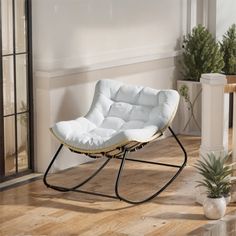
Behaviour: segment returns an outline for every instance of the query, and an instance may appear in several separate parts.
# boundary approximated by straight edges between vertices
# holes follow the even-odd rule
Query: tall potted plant
[[[202,186],[206,189],[207,197],[203,204],[204,215],[205,214],[207,218],[212,219],[219,219],[224,216],[226,208],[226,198],[225,194],[230,192],[231,185],[230,180],[230,176],[232,173],[232,165],[225,165],[229,155],[222,157],[217,157],[212,153],[207,155],[207,157],[203,157],[202,160],[198,160],[195,166],[199,173],[202,177],[202,179],[198,181],[198,185],[196,187]]]
[[[224,66],[222,70],[225,74],[230,76],[231,75],[236,75],[236,26],[234,23],[228,30],[225,35],[223,35],[222,43],[220,45],[221,52],[223,53]]]
[[[216,41],[210,32],[202,25],[199,25],[193,28],[191,33],[187,34],[184,38],[183,43],[183,55],[182,62],[183,76],[183,80],[178,80],[177,83],[178,90],[179,90],[182,97],[180,104],[180,133],[185,134],[200,135],[201,119],[201,86],[200,82],[201,74],[206,73],[215,73],[220,72],[224,65],[223,58],[223,54],[220,50],[219,44]],[[181,92],[185,91],[185,93]]]

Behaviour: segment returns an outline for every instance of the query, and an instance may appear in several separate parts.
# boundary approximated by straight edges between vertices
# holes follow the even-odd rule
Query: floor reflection
[[[231,214],[226,216],[220,220],[216,221],[212,221],[212,223],[207,224],[189,233],[188,235],[195,236],[235,236],[236,234],[236,211],[232,212],[231,213]]]

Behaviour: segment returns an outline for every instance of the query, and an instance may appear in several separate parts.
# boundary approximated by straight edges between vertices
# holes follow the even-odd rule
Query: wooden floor
[[[188,165],[177,179],[169,187],[166,191],[150,202],[140,205],[132,205],[116,200],[87,195],[79,193],[60,193],[46,188],[40,180],[1,192],[0,193],[0,236],[6,236],[15,235],[19,236],[24,235],[54,235],[59,236],[76,235],[87,236],[108,235],[121,236],[128,235],[135,236],[144,235],[148,236],[161,235],[185,235],[199,227],[208,223],[203,214],[202,207],[195,203],[195,192],[194,188],[196,177],[196,173],[192,165],[198,157],[198,152],[200,143],[200,139],[196,137],[187,137],[181,136],[180,138],[186,148],[189,156]],[[126,167],[122,184],[121,192],[125,195],[131,198],[140,199],[152,189],[160,187],[173,173],[173,168],[159,167],[130,162]],[[130,154],[136,158],[164,161],[171,163],[180,163],[182,154],[171,137],[158,142],[150,144],[138,152]],[[88,185],[87,189],[110,193],[113,193],[114,182],[119,164],[119,160],[112,160],[108,167],[100,174]],[[81,177],[88,175],[99,164],[100,160],[94,163],[85,164],[77,168],[71,169],[60,174],[61,177],[57,174],[51,176],[50,181],[71,185],[80,181]],[[231,204],[227,210],[228,214],[236,209],[235,205]]]

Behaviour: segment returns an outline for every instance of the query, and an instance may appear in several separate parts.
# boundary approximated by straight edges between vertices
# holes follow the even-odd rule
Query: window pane
[[[11,117],[5,117],[4,120],[4,140],[5,148],[4,146],[5,158],[5,174],[7,175],[14,174],[16,171],[16,162],[15,143],[15,117],[13,116],[9,116]]]
[[[25,0],[16,0],[15,3],[15,28],[16,46],[16,53],[23,52],[27,51],[26,50],[26,33],[27,29],[26,28],[26,17],[25,12],[26,4]]]
[[[28,169],[28,115],[29,114],[25,113],[17,116],[17,132],[18,158],[18,171],[22,171]]]
[[[1,4],[2,28],[2,54],[4,55],[13,53],[13,19],[12,0],[1,0]]]
[[[26,55],[17,55],[16,58],[16,87],[17,105],[17,112],[22,112],[27,110],[28,109],[27,96],[27,74],[26,70],[27,68],[27,64]]]
[[[6,56],[8,57],[3,57],[3,92],[4,110],[4,115],[8,115],[14,113],[14,76],[13,57],[11,56]]]

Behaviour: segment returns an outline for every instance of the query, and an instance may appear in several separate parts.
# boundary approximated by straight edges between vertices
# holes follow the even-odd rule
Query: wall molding
[[[208,0],[203,0],[203,10],[202,8],[203,12],[203,17],[202,21],[204,26],[207,27],[208,27],[209,10],[209,4]]]
[[[191,33],[193,27],[195,27],[197,23],[197,0],[190,0],[188,1],[187,2],[187,32],[190,33]]]
[[[115,67],[127,66],[128,65],[147,62],[152,61],[159,60],[176,57],[181,55],[182,51],[183,50],[172,50],[174,51],[159,52],[151,54],[146,55],[129,57],[125,57],[120,59],[110,60],[92,64],[93,63],[86,65],[82,65],[82,64],[74,68],[56,69],[42,70],[38,70],[36,69],[34,74],[36,77],[45,78],[51,78],[65,76],[82,73],[92,71],[98,70],[107,69]]]

